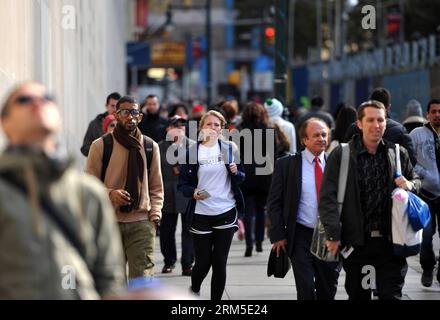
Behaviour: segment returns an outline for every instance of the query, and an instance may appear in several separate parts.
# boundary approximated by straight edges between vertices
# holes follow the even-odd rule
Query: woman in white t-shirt
[[[211,110],[204,115],[200,122],[200,130],[199,143],[188,150],[187,163],[180,166],[179,189],[185,196],[193,198],[186,211],[186,218],[191,227],[190,231],[193,235],[195,254],[195,263],[192,271],[191,282],[191,292],[199,294],[201,285],[212,266],[211,295],[211,300],[220,300],[224,291],[226,280],[226,264],[233,236],[238,227],[237,225],[238,215],[243,213],[244,207],[243,197],[239,185],[244,179],[244,168],[239,162],[239,154],[234,144],[220,139],[222,130],[226,122],[224,118],[219,112]]]

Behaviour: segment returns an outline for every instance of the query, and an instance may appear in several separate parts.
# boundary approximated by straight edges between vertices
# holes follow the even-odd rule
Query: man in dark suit
[[[301,140],[306,149],[301,152],[283,157],[277,161],[268,198],[268,210],[270,222],[269,237],[278,255],[280,250],[285,250],[291,259],[297,291],[298,300],[331,300],[335,298],[340,267],[338,262],[327,263],[318,259],[311,254],[310,249],[314,228],[317,222],[318,214],[318,202],[322,175],[326,161],[325,151],[328,145],[329,133],[329,128],[323,120],[316,118],[310,118],[304,122],[299,131]]]

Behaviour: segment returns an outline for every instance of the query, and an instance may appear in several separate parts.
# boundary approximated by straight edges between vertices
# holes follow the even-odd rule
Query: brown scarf
[[[141,143],[142,136],[141,132],[137,127],[134,135],[130,135],[130,133],[123,129],[118,125],[117,125],[113,133],[116,140],[129,151],[127,171],[127,178],[126,182],[125,189],[130,195],[132,201],[131,205],[131,209],[139,209],[140,196],[139,194],[140,190],[140,186],[143,181],[145,166],[145,164],[140,152],[142,148]]]

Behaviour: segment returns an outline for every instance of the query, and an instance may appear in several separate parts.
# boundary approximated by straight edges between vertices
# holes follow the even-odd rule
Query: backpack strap
[[[147,171],[148,177],[150,176],[151,166],[152,161],[153,157],[153,140],[149,137],[145,135],[143,135],[144,143],[144,147],[146,156],[147,164]]]
[[[111,134],[107,134],[103,136],[104,149],[103,147],[102,165],[101,174],[101,181],[104,182],[106,172],[109,162],[112,153],[113,145],[113,137]]]
[[[113,146],[113,137],[110,133],[103,136],[104,147],[102,160],[101,181],[104,182],[106,172],[112,152]],[[152,160],[153,158],[153,140],[147,136],[143,135],[144,143],[144,147],[146,155],[147,167],[147,173],[149,177],[151,167]]]

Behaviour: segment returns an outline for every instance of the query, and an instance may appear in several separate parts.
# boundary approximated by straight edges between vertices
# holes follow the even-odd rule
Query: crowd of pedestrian
[[[392,238],[392,192],[396,187],[417,194],[429,205],[432,219],[424,231],[419,261],[423,270],[421,284],[426,287],[432,286],[437,263],[433,245],[433,236],[440,224],[440,99],[429,100],[424,118],[421,104],[415,100],[408,101],[406,119],[401,123],[390,118],[391,94],[386,88],[374,88],[368,100],[356,108],[340,103],[335,117],[325,110],[325,101],[319,96],[313,98],[311,107],[292,122],[284,119],[286,108],[276,96],[263,102],[249,101],[242,109],[236,100],[221,101],[214,106],[174,104],[166,108],[156,95],[149,95],[142,101],[113,92],[106,99],[106,110],[89,123],[80,152],[88,158],[84,174],[71,168],[72,161],[58,156],[56,136],[60,129],[60,116],[55,102],[42,84],[27,82],[14,88],[4,102],[0,116],[8,144],[0,159],[0,247],[0,298],[43,299],[95,299],[122,296],[141,279],[151,279],[156,273],[155,241],[158,236],[164,263],[161,273],[173,273],[178,262],[176,235],[179,216],[181,221],[181,275],[190,278],[188,295],[198,297],[205,278],[211,269],[211,300],[222,300],[226,282],[229,251],[235,232],[244,233],[243,264],[256,252],[261,255],[264,241],[270,241],[278,256],[283,250],[291,260],[298,300],[334,300],[341,268],[346,271],[345,288],[350,300],[370,300],[373,294],[380,299],[400,299],[407,269],[406,258],[394,253]],[[318,218],[324,226],[327,248],[338,260],[327,263],[313,255],[310,248]],[[337,197],[343,143],[348,143],[349,157],[345,199],[339,204]],[[365,264],[376,269],[375,288],[364,288],[362,278]],[[73,267],[74,277],[67,276],[65,266]],[[440,282],[440,271],[435,276]],[[400,158],[401,169],[396,168]]]

